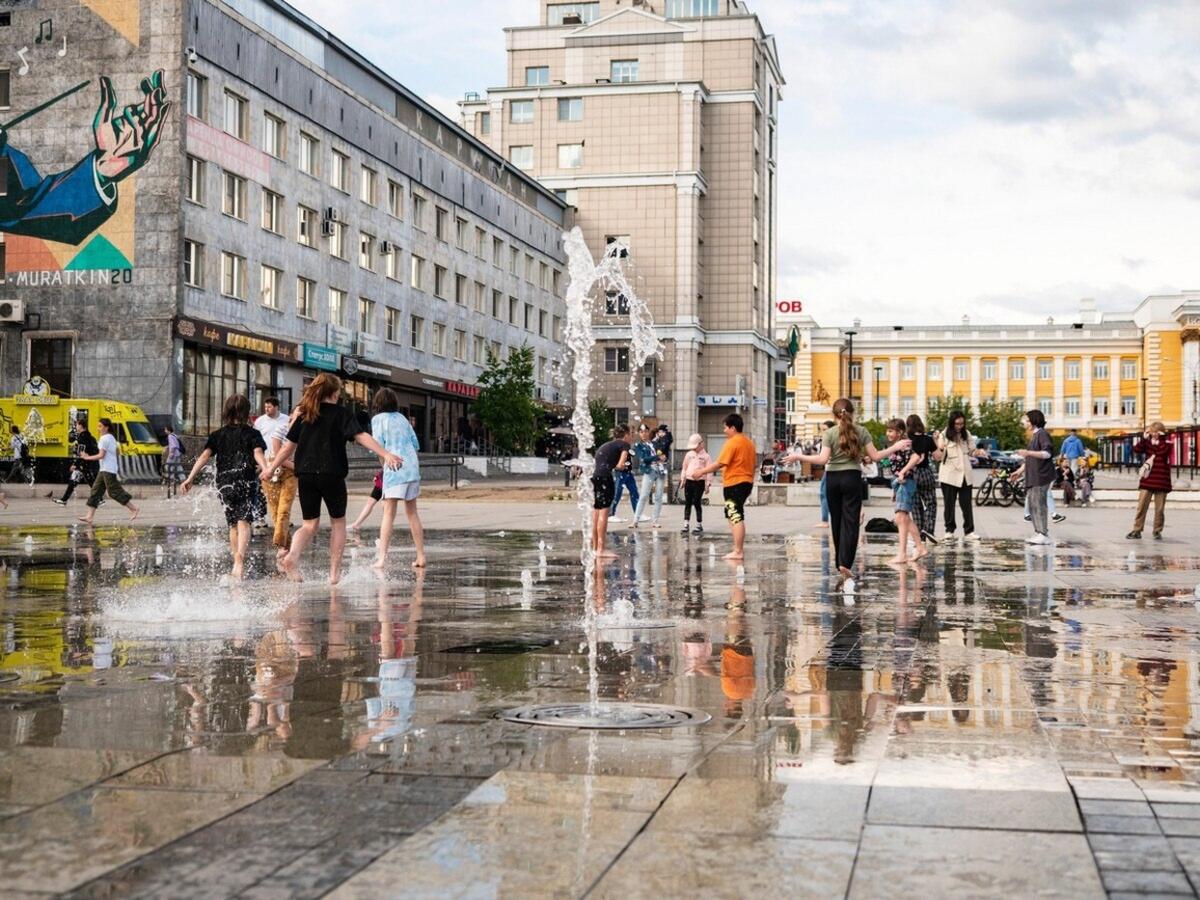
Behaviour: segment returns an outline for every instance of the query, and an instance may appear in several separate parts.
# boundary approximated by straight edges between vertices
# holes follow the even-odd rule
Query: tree
[[[996,440],[1000,450],[1018,449],[1026,444],[1025,431],[1021,423],[1024,411],[1016,401],[997,401],[987,400],[980,405],[977,428],[972,432],[979,438],[990,438]]]
[[[489,353],[486,368],[478,380],[480,392],[472,407],[499,451],[506,454],[528,452],[534,447],[543,427],[541,409],[534,396],[535,387],[533,349],[527,345],[510,352],[506,361]]]
[[[880,449],[889,446],[886,436],[886,425],[882,422],[872,419],[859,422],[871,435],[872,442],[877,449]]]
[[[613,428],[615,424],[615,412],[608,406],[606,397],[594,397],[589,399],[588,406],[593,424],[595,446],[588,448],[590,452],[611,438]]]
[[[927,434],[939,431],[944,431],[948,424],[949,414],[953,411],[960,411],[964,414],[968,431],[975,433],[978,429],[978,423],[971,405],[968,399],[962,395],[955,394],[939,397],[933,397],[929,399],[925,421]]]

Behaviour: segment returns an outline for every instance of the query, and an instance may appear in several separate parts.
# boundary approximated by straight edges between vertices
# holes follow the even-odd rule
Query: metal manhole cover
[[[20,681],[21,675],[15,672],[0,671],[0,684],[6,684]]]
[[[498,717],[506,721],[555,727],[614,730],[697,726],[709,721],[712,716],[700,710],[653,704],[621,703],[601,703],[594,707],[587,703],[529,705],[501,712]]]

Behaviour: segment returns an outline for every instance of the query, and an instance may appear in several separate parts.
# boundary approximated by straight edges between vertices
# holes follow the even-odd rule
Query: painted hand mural
[[[25,154],[9,145],[7,130],[0,127],[0,159],[6,160],[7,192],[0,200],[0,231],[77,245],[114,214],[118,204],[118,183],[142,167],[151,156],[170,106],[162,84],[163,74],[161,70],[141,81],[142,99],[119,110],[116,95],[109,77],[100,78],[100,99],[93,123],[94,150],[64,172],[43,177]]]

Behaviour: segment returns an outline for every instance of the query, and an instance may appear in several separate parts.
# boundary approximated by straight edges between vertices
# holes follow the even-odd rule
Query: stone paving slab
[[[868,820],[874,824],[912,825],[960,828],[1078,832],[1083,830],[1074,799],[1069,792],[1060,791],[941,788],[927,787],[914,788],[894,787],[877,784],[871,792]]]

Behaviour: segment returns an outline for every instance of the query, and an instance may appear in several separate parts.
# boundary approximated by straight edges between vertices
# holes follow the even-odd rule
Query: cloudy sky
[[[838,324],[849,310],[867,322],[933,322],[970,314],[978,321],[1034,320],[1047,315],[1070,316],[1081,297],[1093,297],[1104,310],[1127,310],[1148,294],[1200,288],[1200,16],[1194,0],[749,0],[776,39],[787,84],[781,109],[780,188],[790,201],[780,207],[780,296],[802,299],[820,323]],[[345,20],[346,0],[291,0],[295,5],[357,48],[411,88],[448,112],[464,91],[481,90],[504,80],[503,25],[536,23],[537,0],[440,0],[430,3],[354,0],[355,15]]]

